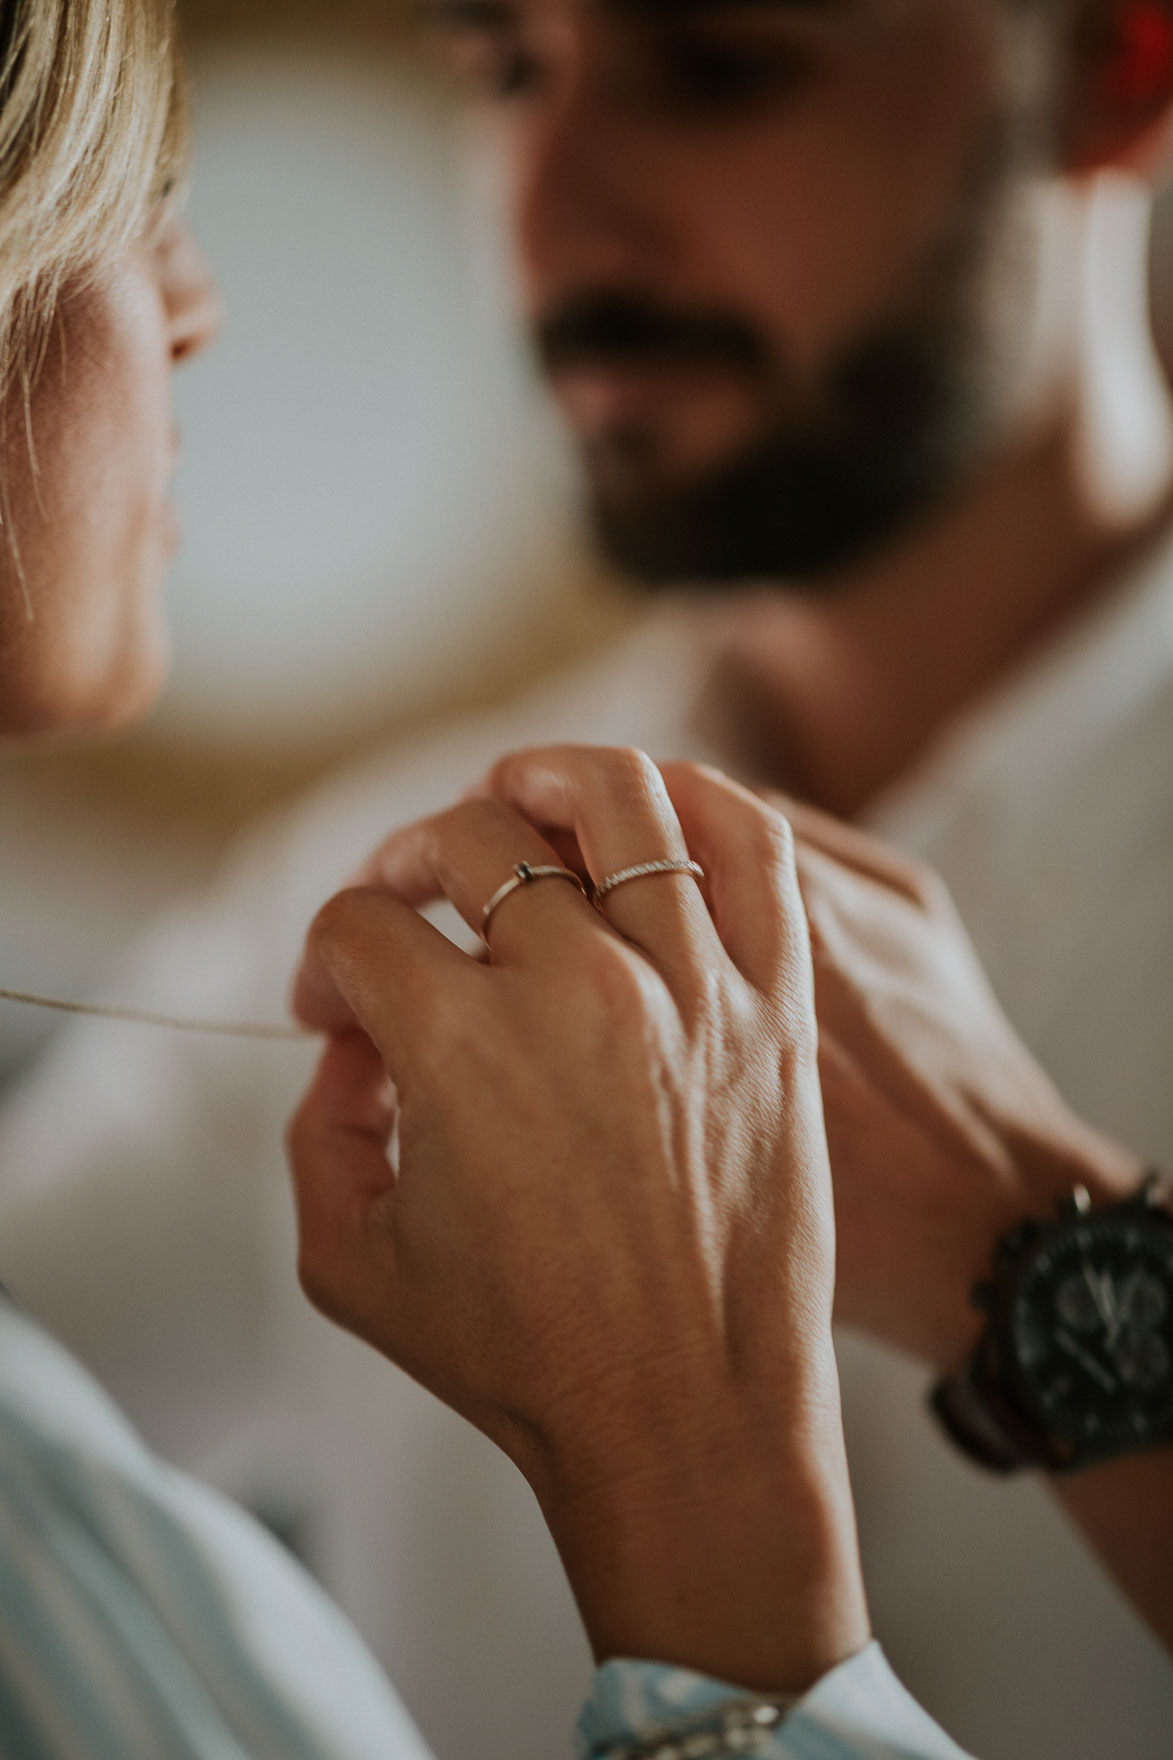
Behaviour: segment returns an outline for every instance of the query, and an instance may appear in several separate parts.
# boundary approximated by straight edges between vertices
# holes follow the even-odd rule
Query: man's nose
[[[636,130],[607,98],[584,81],[532,116],[513,145],[514,221],[522,264],[531,297],[540,305],[586,286],[646,287],[661,277],[669,251],[667,223],[643,177]]]
[[[222,296],[207,261],[190,228],[184,221],[178,221],[170,227],[159,245],[160,282],[167,318],[172,360],[175,364],[195,358],[216,336],[223,325],[224,311]]]

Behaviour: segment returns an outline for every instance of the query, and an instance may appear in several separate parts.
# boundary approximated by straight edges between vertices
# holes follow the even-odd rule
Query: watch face
[[[1091,1215],[1044,1238],[1022,1274],[1010,1317],[1014,1385],[1025,1415],[1050,1434],[1079,1446],[1125,1446],[1173,1436],[1173,1228],[1142,1212]]]

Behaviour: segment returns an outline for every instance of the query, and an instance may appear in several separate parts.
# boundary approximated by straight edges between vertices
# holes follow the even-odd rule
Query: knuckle
[[[502,832],[513,833],[518,815],[505,801],[489,797],[483,797],[459,803],[437,819],[434,829],[437,836],[442,839],[449,830],[475,837],[495,837]]]
[[[663,986],[653,967],[639,954],[618,938],[599,938],[578,976],[585,1004],[612,1019],[630,1018],[644,1013],[655,994],[657,1000]]]
[[[693,760],[673,759],[660,766],[661,775],[672,782],[674,786],[689,788],[697,784],[714,783],[725,785],[729,780],[726,774],[714,765]]]
[[[752,835],[756,854],[775,874],[789,876],[795,869],[795,838],[790,819],[777,808],[762,802],[754,814]]]
[[[951,895],[945,882],[934,869],[919,863],[910,863],[908,874],[909,889],[914,901],[926,914],[934,916],[953,915],[953,906]]]
[[[312,1254],[303,1241],[297,1254],[296,1271],[299,1285],[305,1295],[315,1308],[319,1308],[322,1291],[318,1269]]]
[[[792,826],[788,818],[777,810],[762,803],[754,811],[745,826],[745,850],[747,858],[770,888],[779,901],[793,897],[797,883],[798,853]]]
[[[354,923],[356,895],[363,889],[349,888],[335,894],[320,907],[312,921],[308,935],[309,944],[320,949],[330,948],[346,938]]]
[[[299,1173],[305,1158],[309,1128],[309,1099],[302,1101],[286,1124],[284,1135],[284,1146],[287,1159],[295,1178]]]
[[[353,949],[357,941],[363,938],[377,918],[386,908],[385,894],[376,886],[357,886],[338,892],[319,909],[311,924],[307,939],[307,949],[334,963]]]
[[[663,781],[660,771],[648,754],[639,748],[632,746],[610,748],[601,755],[607,779],[614,790],[624,796],[643,800],[663,792]]]
[[[297,1277],[301,1290],[314,1308],[328,1318],[335,1320],[341,1319],[341,1312],[337,1299],[330,1287],[324,1271],[311,1248],[303,1242],[297,1257]]]

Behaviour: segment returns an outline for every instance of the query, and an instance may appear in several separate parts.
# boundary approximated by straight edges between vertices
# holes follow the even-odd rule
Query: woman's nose
[[[222,296],[205,257],[187,223],[179,219],[169,227],[157,246],[161,291],[167,318],[172,361],[176,364],[193,358],[213,340],[222,326],[224,315]]]

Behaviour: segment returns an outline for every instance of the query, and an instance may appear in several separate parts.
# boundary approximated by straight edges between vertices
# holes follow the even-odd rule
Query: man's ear
[[[1173,109],[1173,0],[1079,0],[1071,23],[1059,142],[1063,166],[1071,172],[1090,171],[1113,166],[1151,172],[1161,153],[1162,140]]]

